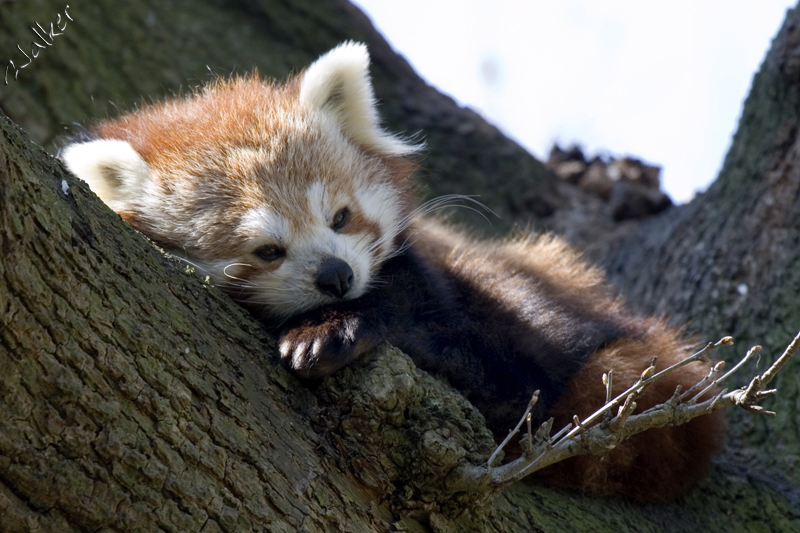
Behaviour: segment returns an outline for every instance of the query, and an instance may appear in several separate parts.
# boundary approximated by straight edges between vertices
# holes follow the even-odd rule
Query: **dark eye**
[[[331,228],[334,230],[338,230],[342,228],[347,224],[349,217],[349,212],[347,208],[342,208],[335,214],[332,223]]]
[[[272,262],[282,258],[285,256],[285,251],[284,249],[274,245],[264,245],[257,248],[253,253],[260,259],[267,262]]]

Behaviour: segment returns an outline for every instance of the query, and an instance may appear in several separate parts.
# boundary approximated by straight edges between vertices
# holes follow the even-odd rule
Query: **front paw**
[[[315,323],[311,321],[306,321],[298,326],[287,329],[279,337],[279,349],[283,363],[303,378],[316,378],[326,376],[345,366],[354,359],[356,343],[354,338],[355,324],[331,322]]]

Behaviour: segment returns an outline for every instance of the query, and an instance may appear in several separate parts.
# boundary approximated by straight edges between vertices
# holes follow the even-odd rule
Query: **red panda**
[[[446,376],[484,415],[488,427],[500,436],[514,425],[535,389],[542,391],[532,418],[540,423],[553,415],[557,426],[591,413],[605,402],[601,374],[612,368],[619,389],[633,383],[657,354],[660,369],[688,355],[689,346],[659,320],[632,315],[599,274],[557,237],[529,237],[500,241],[474,240],[423,215],[440,204],[416,205],[411,156],[422,148],[381,129],[368,70],[369,58],[365,45],[346,43],[325,54],[303,72],[281,84],[263,81],[254,75],[212,83],[189,97],[169,100],[93,126],[84,139],[70,143],[60,153],[65,164],[131,225],[208,276],[277,333],[282,361],[302,378],[329,375],[370,349],[387,340],[409,354],[421,369]],[[647,431],[622,443],[603,458],[575,458],[546,468],[541,475],[557,483],[600,493],[655,499],[679,495],[703,472],[720,443],[723,422],[718,412],[681,426]],[[638,403],[640,411],[670,397],[679,383],[686,389],[706,375],[707,368],[692,364],[653,385]]]

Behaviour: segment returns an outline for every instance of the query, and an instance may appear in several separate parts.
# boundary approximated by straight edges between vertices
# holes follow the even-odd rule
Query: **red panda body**
[[[540,423],[552,415],[563,426],[576,414],[584,418],[604,403],[605,393],[600,374],[612,368],[620,391],[635,381],[656,354],[660,369],[687,356],[689,347],[659,321],[630,314],[598,273],[554,236],[493,242],[473,240],[423,216],[427,206],[416,207],[412,191],[414,164],[405,158],[419,149],[380,129],[363,45],[347,43],[326,54],[304,72],[279,86],[253,77],[218,82],[189,97],[158,104],[95,126],[87,139],[67,145],[61,155],[67,166],[134,227],[205,274],[277,332],[282,360],[302,378],[328,375],[386,339],[408,353],[422,369],[445,375],[484,414],[488,426],[499,435],[513,427],[534,390],[542,390],[533,418]],[[554,482],[605,494],[624,494],[639,498],[665,498],[681,493],[705,468],[719,445],[723,422],[718,413],[685,425],[648,431],[625,442],[601,459],[577,458],[546,468],[543,475]],[[638,403],[641,410],[669,398],[678,384],[688,388],[702,378],[708,369],[691,365],[654,385]]]

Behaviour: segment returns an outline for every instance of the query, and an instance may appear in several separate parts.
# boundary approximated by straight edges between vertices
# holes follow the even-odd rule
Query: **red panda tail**
[[[717,412],[697,418],[683,425],[651,429],[627,439],[600,458],[584,456],[575,457],[544,469],[540,475],[551,483],[603,495],[623,495],[642,500],[662,500],[681,495],[706,472],[713,454],[720,449],[725,422],[722,412]],[[657,371],[688,357],[688,351],[675,332],[656,320],[647,320],[644,334],[635,338],[623,339],[593,354],[571,382],[564,394],[551,411],[555,419],[554,428],[560,428],[570,422],[575,414],[583,418],[597,410],[605,402],[605,389],[601,379],[603,373],[613,368],[614,393],[618,395],[637,380],[654,355],[658,355]],[[637,402],[638,413],[670,398],[679,384],[684,392],[707,375],[708,365],[692,363],[656,380]]]

